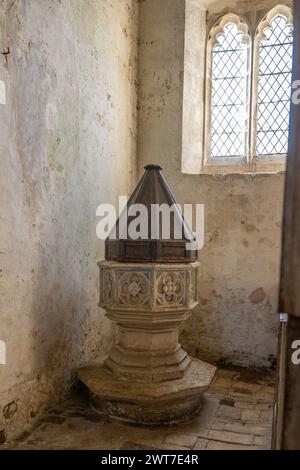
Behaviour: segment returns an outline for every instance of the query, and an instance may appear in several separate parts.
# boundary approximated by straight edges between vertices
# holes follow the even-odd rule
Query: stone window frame
[[[185,35],[184,54],[182,132],[182,151],[181,172],[186,174],[251,173],[273,173],[284,172],[286,167],[286,156],[282,155],[278,156],[272,155],[261,158],[252,158],[254,141],[253,133],[256,132],[256,122],[255,114],[257,99],[256,85],[252,86],[256,75],[255,83],[258,87],[258,55],[260,35],[263,29],[269,27],[274,18],[280,14],[290,19],[286,23],[293,23],[293,0],[285,0],[262,0],[262,8],[254,8],[253,1],[238,3],[228,0],[228,4],[233,3],[234,7],[229,6],[218,11],[204,9],[202,0],[185,0]],[[211,164],[207,160],[207,144],[208,140],[207,113],[210,109],[208,97],[209,81],[208,72],[209,64],[208,60],[210,31],[227,15],[235,15],[248,25],[252,43],[251,60],[250,131],[249,154],[246,162],[228,157],[226,163],[215,162]]]

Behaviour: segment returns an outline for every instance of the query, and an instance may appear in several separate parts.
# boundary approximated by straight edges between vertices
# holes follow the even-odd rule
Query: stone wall
[[[191,353],[205,359],[254,367],[272,366],[275,360],[278,319],[276,314],[279,272],[280,244],[284,177],[282,173],[266,174],[187,175],[181,173],[182,143],[182,126],[185,24],[185,0],[143,0],[140,7],[139,94],[139,124],[138,149],[140,173],[144,164],[155,163],[162,165],[171,187],[180,203],[205,203],[205,246],[199,258],[202,265],[200,286],[201,304],[182,332],[182,345]],[[210,3],[210,14],[246,7],[246,2],[224,1]],[[270,6],[272,2],[265,0],[264,7]]]
[[[10,51],[7,55],[0,54],[0,80],[6,84],[6,105],[0,104],[0,319],[0,340],[5,341],[7,350],[6,365],[0,365],[0,438],[19,432],[41,413],[47,404],[52,404],[69,390],[75,368],[106,350],[110,343],[111,329],[98,307],[99,277],[96,261],[103,259],[103,243],[96,239],[96,207],[102,202],[117,202],[118,194],[129,194],[136,182],[136,90],[138,11],[138,0],[7,0],[1,3],[0,26],[0,52]]]

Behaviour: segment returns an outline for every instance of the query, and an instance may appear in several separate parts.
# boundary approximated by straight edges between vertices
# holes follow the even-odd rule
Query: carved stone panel
[[[135,313],[140,312],[152,312],[159,311],[160,315],[164,311],[189,311],[197,305],[198,301],[197,296],[199,263],[170,265],[154,264],[145,263],[141,269],[132,264],[111,262],[106,261],[99,264],[100,270],[100,305],[105,308],[111,311],[123,311]]]
[[[109,270],[105,270],[103,271],[102,284],[103,301],[106,305],[110,305],[113,303],[114,299],[114,286],[113,273]]]
[[[117,271],[116,275],[117,285],[117,304],[126,306],[130,306],[145,305],[149,304],[150,298],[150,272],[126,271]]]
[[[157,272],[156,275],[157,288],[156,297],[156,301],[158,306],[184,306],[186,303],[186,273],[178,271],[164,271],[162,272]]]

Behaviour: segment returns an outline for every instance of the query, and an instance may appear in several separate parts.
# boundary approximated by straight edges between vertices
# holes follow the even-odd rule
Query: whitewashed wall
[[[119,194],[129,194],[136,182],[136,89],[138,6],[136,0],[18,0],[1,2],[1,49],[10,48],[6,63],[4,56],[0,55],[0,79],[6,83],[8,104],[0,106],[0,339],[6,342],[7,364],[0,367],[0,430],[5,429],[8,435],[22,430],[49,404],[53,404],[70,386],[72,375],[77,367],[106,350],[111,341],[111,330],[98,306],[98,273],[96,262],[103,258],[103,243],[96,239],[96,208],[100,202],[116,202]]]

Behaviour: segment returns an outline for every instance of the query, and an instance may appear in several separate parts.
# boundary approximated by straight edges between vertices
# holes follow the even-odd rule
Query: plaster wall
[[[254,367],[271,367],[275,362],[278,319],[276,314],[278,286],[284,174],[248,174],[190,175],[181,173],[182,155],[182,126],[185,34],[185,0],[143,0],[140,5],[139,92],[139,120],[138,151],[140,173],[144,164],[155,163],[162,165],[169,183],[180,203],[205,203],[205,247],[200,253],[199,259],[202,265],[200,282],[201,304],[182,331],[181,339],[184,347],[192,354],[208,360]],[[203,8],[208,3],[210,15],[231,11],[243,13],[250,10],[253,3],[262,5],[266,8],[274,6],[274,2],[239,2],[230,0],[219,2],[203,2]],[[196,7],[202,2],[195,0],[190,2]],[[197,91],[194,82],[191,90]]]
[[[6,344],[6,365],[0,365],[0,441],[21,431],[40,415],[48,404],[52,404],[68,392],[76,368],[106,350],[111,340],[112,330],[98,306],[99,276],[96,261],[104,258],[103,243],[96,239],[96,208],[102,202],[117,202],[119,194],[129,194],[136,182],[136,96],[138,0],[6,0],[0,4],[0,51],[10,54],[0,54],[0,79],[6,88],[6,104],[0,104],[0,337]]]

